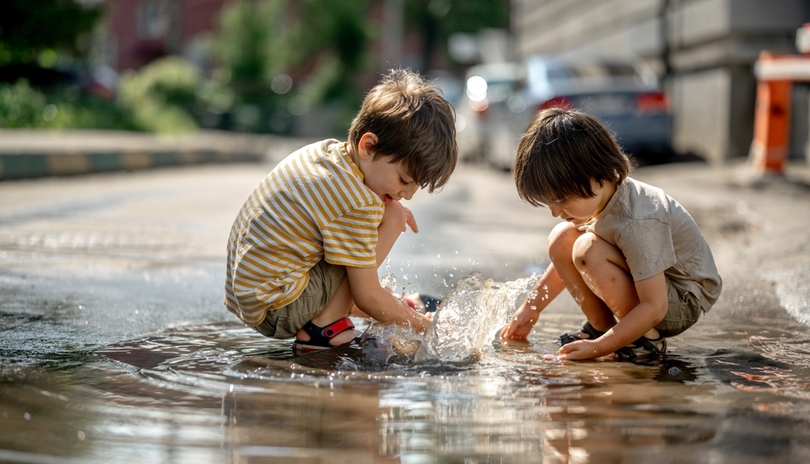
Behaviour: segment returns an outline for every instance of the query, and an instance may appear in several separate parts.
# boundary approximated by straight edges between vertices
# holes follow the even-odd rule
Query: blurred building
[[[512,0],[512,30],[514,35],[516,60],[537,53],[579,54],[584,53],[639,55],[647,60],[665,80],[675,116],[673,142],[678,151],[695,153],[713,162],[747,155],[752,140],[756,87],[753,67],[761,50],[796,54],[795,37],[797,29],[810,19],[810,0]]]
[[[207,42],[216,27],[219,13],[230,0],[104,0],[107,10],[106,28],[102,42],[99,60],[119,72],[130,69],[138,69],[156,59],[168,55],[183,55],[202,66],[206,65],[205,61],[209,59]]]

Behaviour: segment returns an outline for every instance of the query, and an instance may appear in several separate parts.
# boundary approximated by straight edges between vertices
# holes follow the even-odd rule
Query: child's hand
[[[522,305],[515,314],[507,326],[502,330],[500,334],[502,338],[520,340],[525,340],[530,333],[536,321],[538,315],[538,311],[532,310],[525,305]]]
[[[557,359],[562,360],[581,360],[598,358],[606,355],[610,353],[603,353],[599,343],[597,340],[584,339],[566,344],[560,347],[559,351],[560,355]]]
[[[411,210],[403,205],[403,208],[406,214],[406,225],[411,228],[414,233],[418,233],[418,227],[416,223],[415,219]],[[407,226],[403,231],[404,233],[407,229]]]

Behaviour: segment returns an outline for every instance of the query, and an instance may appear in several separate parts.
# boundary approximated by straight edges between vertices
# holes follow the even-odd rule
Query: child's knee
[[[588,266],[591,263],[601,258],[603,254],[602,254],[600,249],[603,242],[598,236],[589,232],[587,232],[580,235],[574,242],[572,249],[572,254],[573,260],[577,268],[581,270]]]
[[[549,235],[547,242],[547,249],[550,259],[565,257],[570,258],[573,244],[581,233],[571,223],[563,222],[554,227]]]

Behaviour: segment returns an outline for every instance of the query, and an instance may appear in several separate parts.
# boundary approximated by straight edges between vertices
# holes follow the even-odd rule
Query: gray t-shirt
[[[722,281],[717,270],[712,253],[696,222],[682,206],[661,189],[628,177],[622,184],[618,185],[616,191],[602,212],[584,228],[619,248],[624,255],[634,281],[643,280],[662,272],[678,287],[695,295],[700,301],[702,310],[708,311],[719,297],[722,287]]]

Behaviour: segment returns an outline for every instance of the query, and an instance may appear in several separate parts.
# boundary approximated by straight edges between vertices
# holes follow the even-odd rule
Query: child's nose
[[[561,208],[552,205],[548,205],[550,211],[553,217],[559,217],[561,213]]]
[[[418,188],[418,186],[414,183],[415,184],[411,186],[409,185],[404,188],[401,196],[407,200],[410,200],[413,196]]]

